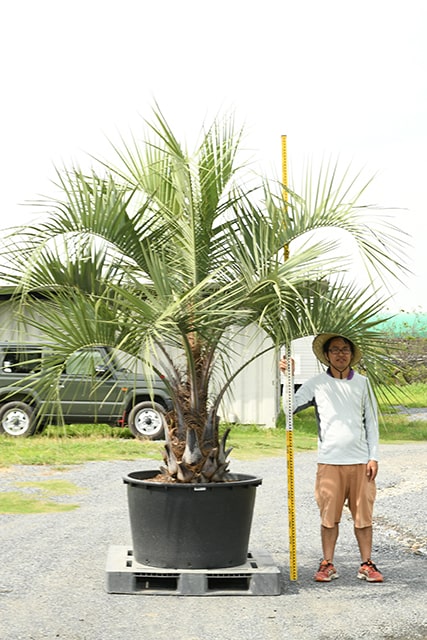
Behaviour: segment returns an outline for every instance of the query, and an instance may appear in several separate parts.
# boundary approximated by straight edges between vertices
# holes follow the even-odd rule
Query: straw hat
[[[324,346],[326,342],[332,338],[336,337],[343,338],[349,341],[353,346],[353,356],[351,360],[350,365],[354,365],[360,361],[362,357],[362,353],[357,345],[355,345],[353,341],[346,337],[336,333],[323,333],[316,336],[313,341],[312,345],[312,349],[315,355],[319,361],[328,366],[329,366],[329,362],[326,358],[324,352]]]

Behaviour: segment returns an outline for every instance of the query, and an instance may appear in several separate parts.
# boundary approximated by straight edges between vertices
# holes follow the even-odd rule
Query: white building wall
[[[225,420],[238,422],[242,424],[257,424],[274,428],[281,405],[281,385],[285,384],[286,378],[278,369],[278,359],[287,352],[285,346],[278,353],[273,349],[258,358],[239,374],[232,387],[232,394],[221,404],[221,414]],[[295,363],[294,385],[300,385],[312,377],[322,372],[323,366],[317,359],[312,350],[313,335],[293,340],[291,346],[291,353]],[[244,333],[240,354],[235,359],[235,363],[239,365],[248,360],[254,353],[259,352],[273,344],[258,328],[254,327]]]
[[[280,392],[279,387],[278,354],[272,347],[272,342],[256,327],[246,329],[239,337],[240,343],[239,353],[234,353],[232,360],[234,370],[241,366],[256,354],[270,347],[269,351],[252,362],[237,376],[228,394],[221,405],[220,414],[224,420],[244,424],[256,424],[274,428],[279,409]]]
[[[300,385],[312,377],[322,372],[323,368],[322,364],[316,358],[312,350],[312,343],[315,336],[306,336],[292,341],[291,350],[292,356],[295,362],[294,385]],[[283,348],[282,353],[286,352]]]
[[[11,302],[9,300],[0,302],[0,341],[4,342],[11,341],[22,341],[35,342],[42,335],[36,329],[27,327],[18,323],[17,315]]]

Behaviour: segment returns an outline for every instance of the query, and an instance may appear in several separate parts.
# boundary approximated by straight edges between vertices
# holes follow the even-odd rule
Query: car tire
[[[159,440],[164,438],[166,421],[165,420],[165,411],[162,405],[155,402],[146,401],[139,403],[133,407],[129,414],[128,423],[129,430],[137,438],[141,438],[153,440]]]
[[[15,401],[17,402],[9,402],[0,406],[0,433],[3,433],[13,437],[28,437],[34,435],[37,429],[37,425],[33,408],[29,405],[23,402]]]

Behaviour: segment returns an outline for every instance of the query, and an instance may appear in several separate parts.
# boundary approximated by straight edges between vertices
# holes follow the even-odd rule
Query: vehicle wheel
[[[0,433],[4,433],[11,436],[18,437],[27,437],[31,436],[35,433],[37,426],[33,408],[24,402],[9,402],[0,406]]]
[[[128,426],[132,434],[138,438],[147,438],[153,440],[163,439],[165,431],[165,412],[163,407],[157,403],[148,401],[139,403],[133,407],[129,414],[128,422]]]

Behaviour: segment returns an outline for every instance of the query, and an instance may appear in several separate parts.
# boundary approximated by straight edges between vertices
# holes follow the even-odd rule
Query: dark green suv
[[[0,343],[0,432],[16,437],[28,437],[48,423],[83,424],[102,423],[117,426],[127,426],[135,437],[143,437],[151,439],[160,439],[164,437],[165,413],[173,407],[162,378],[155,378],[148,384],[144,376],[130,371],[122,367],[110,348],[101,346],[82,349],[74,353],[67,361],[54,389],[47,383],[43,371],[47,353],[46,348],[35,344]]]

